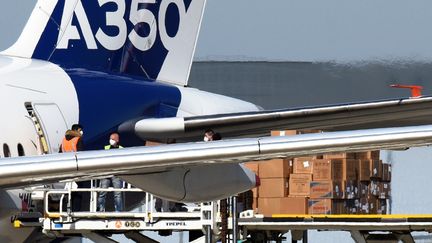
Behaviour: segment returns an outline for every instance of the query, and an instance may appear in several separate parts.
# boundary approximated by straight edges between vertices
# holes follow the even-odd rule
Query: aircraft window
[[[24,156],[25,154],[23,146],[19,143],[17,146],[18,154],[20,156]]]
[[[4,157],[10,157],[11,155],[9,148],[10,147],[6,144],[3,144],[3,147]]]

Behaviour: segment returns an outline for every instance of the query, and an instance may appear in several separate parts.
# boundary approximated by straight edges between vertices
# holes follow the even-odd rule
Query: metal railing
[[[98,193],[103,192],[115,192],[117,191],[125,193],[138,192],[144,192],[138,188],[134,188],[128,183],[122,188],[118,189],[114,188],[101,188],[95,187],[95,180],[91,180],[91,184],[90,188],[74,188],[73,182],[67,182],[64,189],[54,189],[44,188],[35,190],[42,190],[44,193],[44,214],[50,218],[57,218],[61,221],[65,220],[69,221],[73,218],[82,217],[88,218],[109,217],[140,217],[136,213],[126,212],[97,212],[98,202]],[[72,202],[75,191],[76,192],[90,193],[90,202],[88,206],[88,211],[73,211]],[[148,214],[152,212],[144,212]],[[147,198],[148,192],[146,196]]]
[[[144,220],[145,223],[152,224],[162,219],[168,219],[199,220],[201,224],[209,226],[215,230],[218,219],[217,214],[218,202],[201,203],[191,212],[157,212],[155,209],[155,203],[156,197],[149,193],[145,193],[145,200],[141,208],[140,212],[101,212],[97,211],[98,201],[98,193],[103,192],[114,192],[119,191],[124,193],[143,192],[141,189],[132,187],[129,183],[124,183],[124,188],[119,189],[111,188],[102,188],[96,187],[97,183],[91,179],[90,188],[74,188],[73,182],[67,182],[64,189],[54,189],[44,188],[34,189],[37,191],[43,191],[44,195],[44,213],[47,218],[55,218],[57,222],[73,222],[78,218],[108,219],[123,218],[132,218]],[[88,207],[88,211],[73,211],[72,200],[75,192],[83,192],[90,193],[90,202]],[[55,198],[58,200],[51,200]]]

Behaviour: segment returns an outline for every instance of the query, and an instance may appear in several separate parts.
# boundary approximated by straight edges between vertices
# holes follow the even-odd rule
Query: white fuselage
[[[69,78],[63,70],[57,66],[48,62],[35,60],[8,57],[0,56],[0,105],[3,116],[0,120],[1,135],[0,138],[0,159],[10,155],[12,157],[19,156],[18,146],[22,146],[25,156],[42,154],[42,149],[38,134],[35,125],[26,108],[26,104],[39,104],[41,113],[46,114],[45,104],[56,105],[63,116],[65,125],[69,127],[78,121],[78,101],[74,86]],[[0,242],[23,242],[32,229],[14,229],[10,221],[10,217],[15,213],[21,211],[21,200],[18,196],[21,190],[0,190]],[[60,135],[54,136],[55,132],[48,138],[51,144],[59,144],[64,131],[58,131]],[[44,117],[43,124],[48,126],[58,121],[51,121],[49,117]],[[54,152],[55,147],[50,149]]]
[[[35,155],[40,154],[40,145],[38,142],[38,136],[33,122],[26,108],[26,103],[37,104],[55,104],[64,117],[64,121],[68,127],[77,122],[79,113],[77,96],[73,84],[67,74],[59,66],[43,61],[6,57],[0,56],[0,106],[4,115],[0,122],[2,133],[0,137],[0,142],[2,145],[6,144],[9,148],[12,156],[18,156],[17,145],[22,144],[26,155]],[[42,122],[48,126],[51,122],[49,117],[42,117]],[[4,157],[3,145],[0,149],[0,156]],[[53,136],[51,143],[60,143],[61,139],[55,141]],[[59,137],[63,137],[61,133]]]
[[[2,131],[0,138],[0,158],[9,157],[41,155],[47,153],[57,153],[60,144],[66,130],[79,121],[79,109],[78,94],[70,77],[63,69],[56,65],[46,61],[35,60],[4,56],[0,56],[0,105],[3,116],[0,120],[0,127]],[[176,115],[180,117],[244,111],[254,111],[259,108],[250,103],[228,97],[189,88],[177,87],[181,94],[181,101]],[[0,208],[0,242],[21,242],[29,235],[30,230],[19,229],[19,237],[14,233],[18,229],[13,229],[10,219],[12,215],[21,211],[21,200],[18,196],[21,190],[0,190],[0,197],[1,201]],[[47,146],[41,140],[40,131],[43,133]],[[34,118],[30,113],[36,114],[39,129]]]

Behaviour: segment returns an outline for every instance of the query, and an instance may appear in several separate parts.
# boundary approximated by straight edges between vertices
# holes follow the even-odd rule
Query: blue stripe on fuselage
[[[155,82],[145,81],[139,78],[130,76],[119,76],[106,73],[83,70],[84,69],[71,69],[65,70],[73,82],[77,93],[79,104],[79,122],[84,128],[85,133],[84,138],[85,150],[100,149],[108,143],[109,132],[116,131],[119,125],[126,121],[142,117],[149,117],[156,118],[176,116],[178,107],[181,99],[181,94],[178,88],[174,86]],[[122,144],[134,145],[143,145],[142,140],[137,144],[137,142],[123,140]]]

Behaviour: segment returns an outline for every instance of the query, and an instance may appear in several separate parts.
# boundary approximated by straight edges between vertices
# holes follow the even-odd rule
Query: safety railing
[[[120,192],[125,193],[142,192],[142,189],[134,188],[128,185],[124,188],[119,189],[113,188],[102,188],[94,187],[95,184],[92,180],[90,188],[73,188],[70,182],[67,183],[65,189],[42,189],[44,192],[44,214],[50,218],[59,218],[59,222],[65,221],[70,221],[74,218],[94,218],[109,217],[113,218],[124,217],[141,217],[150,215],[148,211],[144,214],[128,212],[97,212],[98,202],[98,193],[103,192]],[[90,193],[90,202],[88,206],[86,206],[84,211],[73,211],[72,202],[75,193]]]
[[[98,212],[98,193],[103,192],[114,192],[118,191],[125,193],[143,192],[141,189],[132,187],[129,183],[125,183],[123,188],[119,189],[111,188],[102,188],[96,187],[97,183],[93,179],[90,184],[90,188],[75,188],[72,182],[66,183],[65,189],[50,189],[44,188],[35,190],[42,190],[44,193],[44,213],[47,218],[55,218],[56,222],[63,223],[76,221],[77,218],[97,219],[98,218],[104,219],[111,218],[129,218],[142,219],[146,223],[152,224],[161,220],[167,219],[197,220],[203,225],[209,225],[212,229],[216,227],[217,219],[216,214],[218,205],[216,202],[212,202],[199,204],[194,207],[189,207],[191,210],[179,212],[159,212],[155,210],[155,203],[156,197],[149,193],[145,193],[145,198],[139,212]],[[72,202],[75,192],[90,193],[90,204],[85,207],[86,211],[73,211]]]

